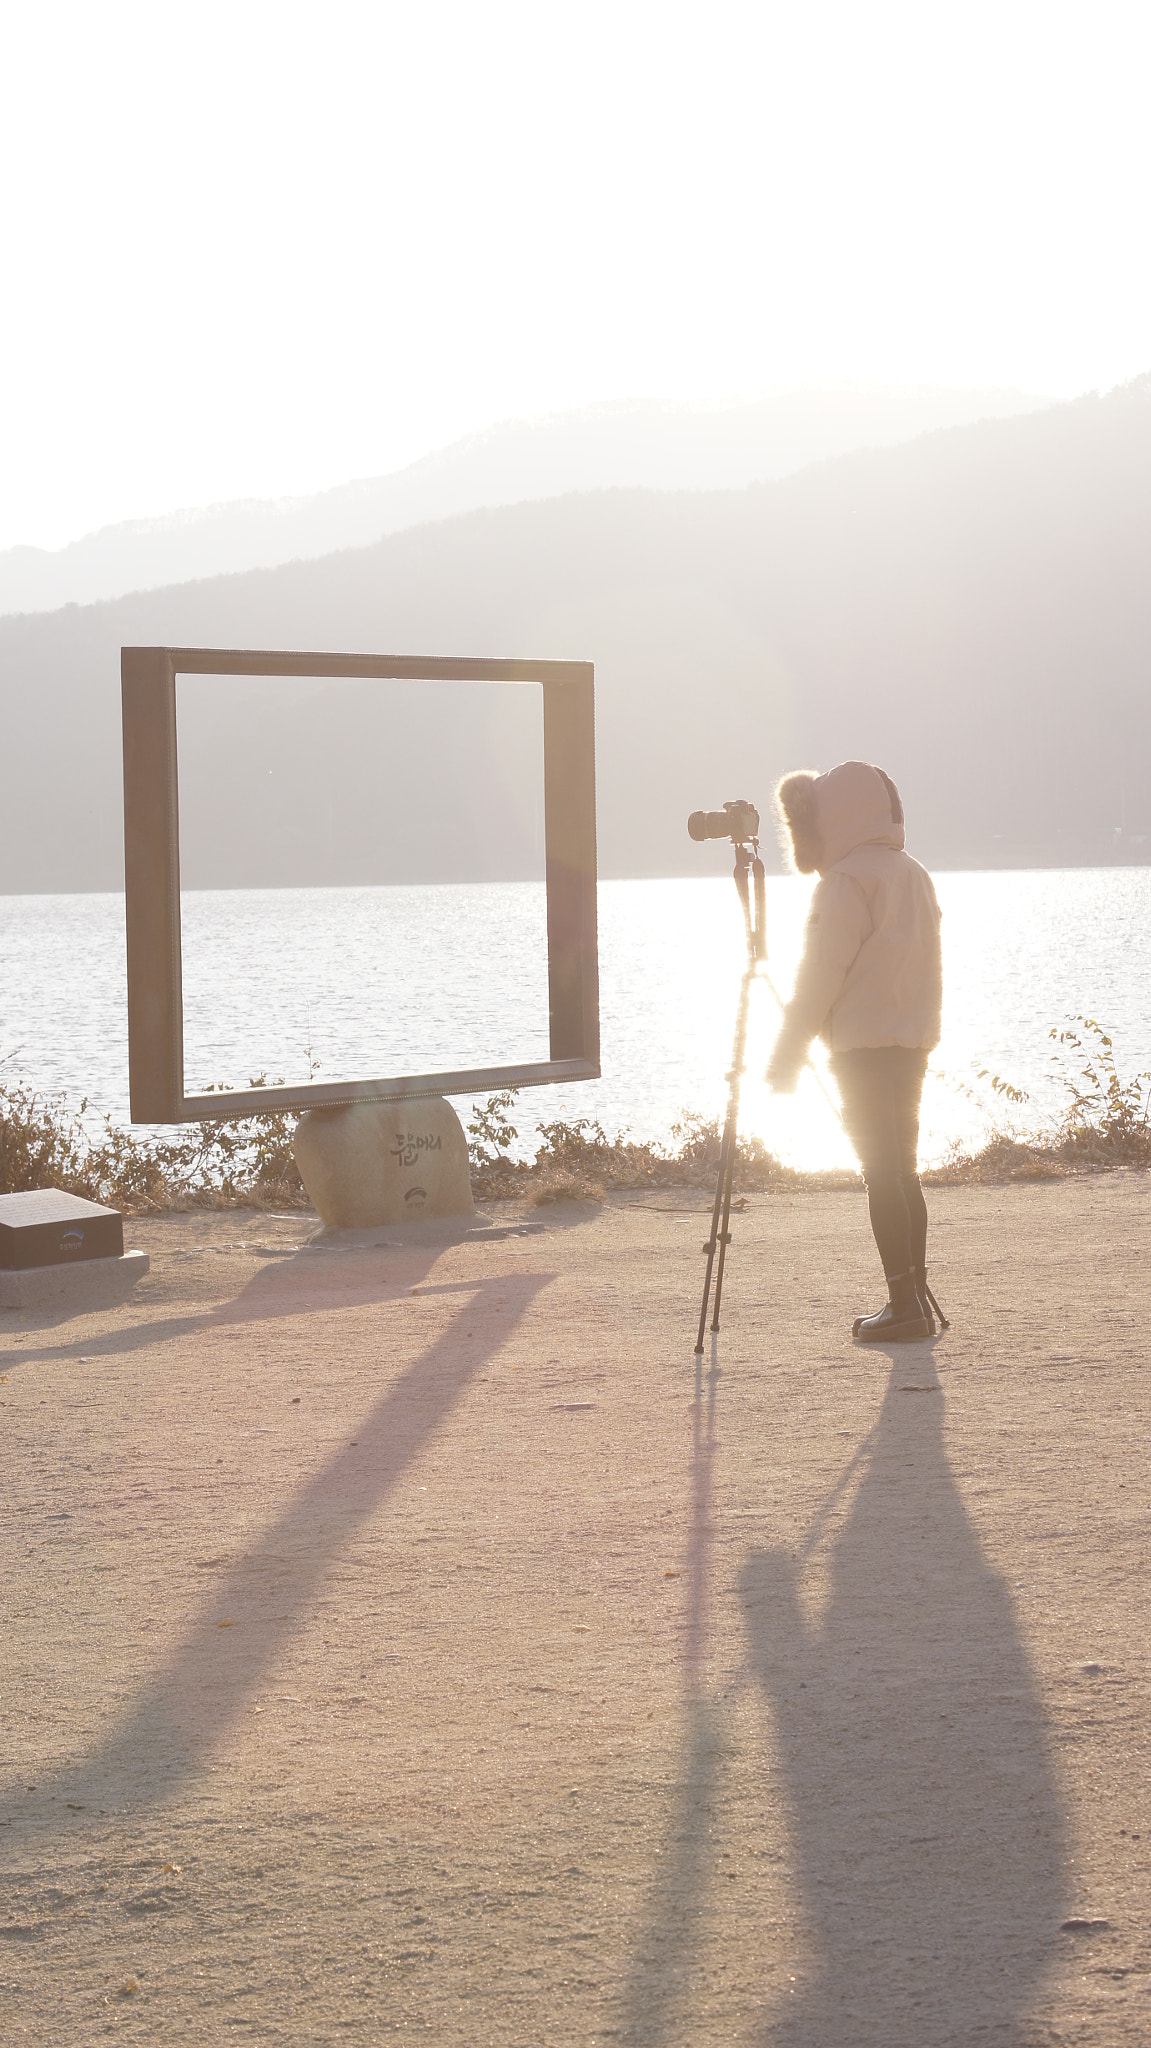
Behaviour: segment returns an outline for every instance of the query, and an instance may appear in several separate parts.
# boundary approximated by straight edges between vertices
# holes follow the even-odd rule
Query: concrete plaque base
[[[0,1270],[0,1309],[69,1308],[79,1312],[113,1304],[125,1298],[139,1279],[149,1271],[149,1255],[139,1250],[131,1250],[117,1257],[97,1258],[11,1270]]]
[[[443,1097],[397,1105],[364,1103],[309,1110],[299,1121],[293,1143],[294,1156],[307,1193],[327,1228],[364,1229],[421,1218],[474,1214],[466,1139],[457,1114]]]

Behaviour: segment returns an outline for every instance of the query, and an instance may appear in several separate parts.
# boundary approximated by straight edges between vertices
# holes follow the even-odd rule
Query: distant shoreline
[[[333,882],[241,882],[225,884],[184,883],[181,894],[277,893],[283,891],[489,887],[543,885],[543,875],[479,878],[474,877],[391,880],[356,880]],[[1126,857],[1064,859],[1034,855],[1029,858],[984,859],[974,863],[928,859],[914,846],[908,848],[936,874],[970,875],[988,873],[1114,872],[1151,866],[1151,834],[1144,847]],[[622,882],[675,882],[726,879],[726,871],[686,869],[680,871],[639,874],[598,874],[599,886]],[[0,900],[78,896],[123,897],[123,889],[78,885],[69,888],[43,889],[0,888]],[[788,870],[768,866],[768,879],[796,879]]]

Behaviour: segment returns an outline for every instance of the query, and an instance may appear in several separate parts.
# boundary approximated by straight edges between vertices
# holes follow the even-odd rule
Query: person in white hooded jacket
[[[769,1086],[791,1093],[815,1035],[826,1042],[842,1101],[845,1124],[862,1167],[875,1239],[888,1284],[889,1302],[877,1314],[855,1319],[854,1334],[862,1342],[908,1341],[935,1333],[926,1270],[927,1213],[917,1168],[920,1099],[928,1054],[939,1041],[942,997],[940,913],[931,878],[904,848],[904,812],[892,778],[870,764],[851,760],[824,774],[804,770],[786,776],[777,787],[776,803],[799,873],[819,873],[807,923],[804,952],[767,1073]]]

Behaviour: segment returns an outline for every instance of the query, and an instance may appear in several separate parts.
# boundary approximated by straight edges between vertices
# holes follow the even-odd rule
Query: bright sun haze
[[[1144,103],[1151,16],[1139,5],[843,5],[535,5],[223,4],[162,8],[117,0],[99,9],[50,0],[8,18],[0,150],[6,199],[6,317],[0,329],[5,418],[0,545],[58,546],[97,525],[225,499],[303,491],[386,471],[497,419],[637,395],[697,401],[836,379],[1006,387],[1059,396],[1112,385],[1147,368],[1151,283],[1142,251],[1151,144]]]

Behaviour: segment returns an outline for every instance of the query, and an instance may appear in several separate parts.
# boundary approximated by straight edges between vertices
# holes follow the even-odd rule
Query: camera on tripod
[[[760,822],[759,813],[755,806],[746,800],[733,800],[725,803],[721,811],[696,811],[689,816],[687,823],[688,835],[696,842],[729,838],[737,845],[758,840]]]

